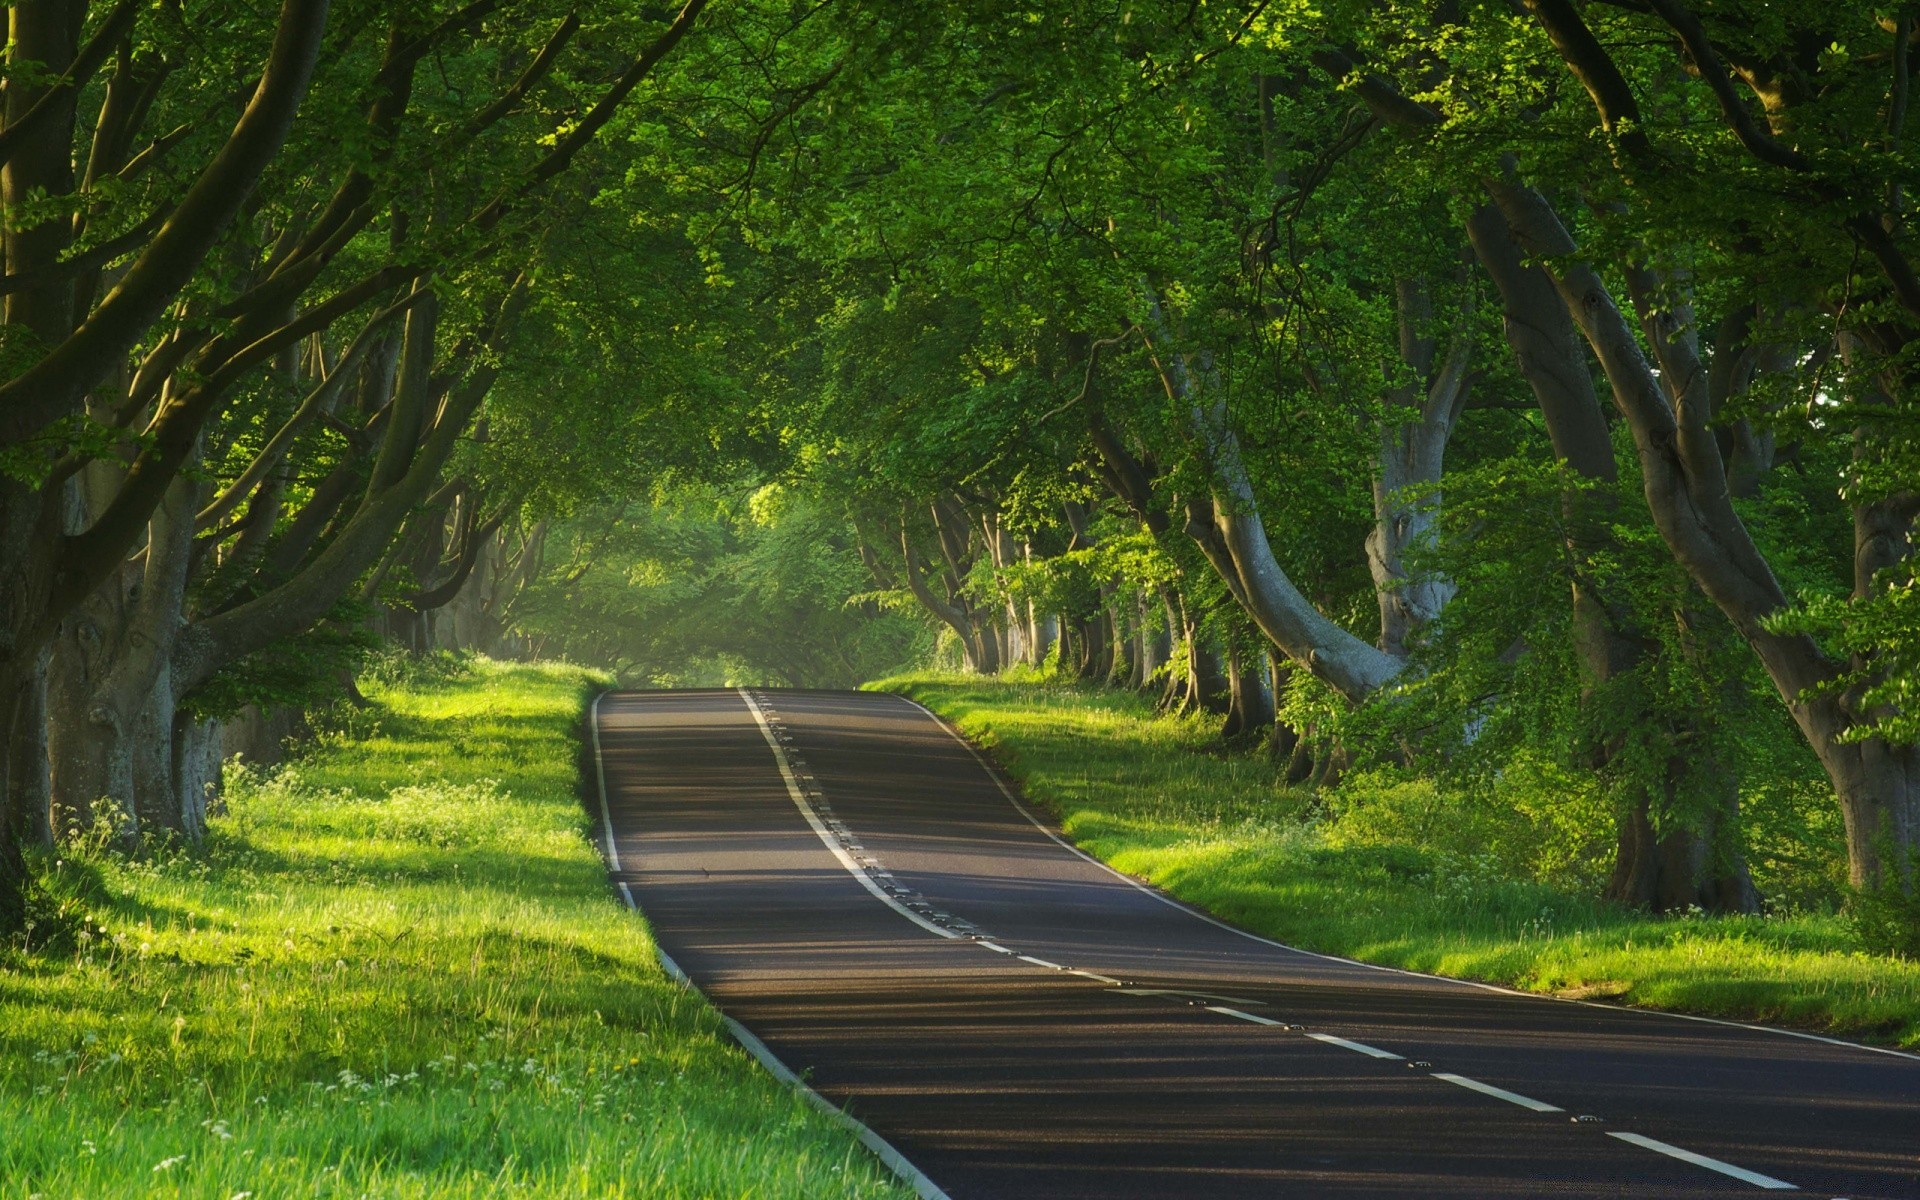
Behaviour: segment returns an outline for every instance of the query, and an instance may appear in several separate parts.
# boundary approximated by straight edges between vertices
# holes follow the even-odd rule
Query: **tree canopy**
[[[846,685],[929,653],[970,670],[1050,672],[1159,691],[1168,707],[1217,710],[1230,742],[1265,745],[1279,777],[1316,788],[1383,764],[1484,789],[1522,768],[1577,781],[1605,801],[1613,899],[1660,908],[1756,909],[1750,810],[1768,796],[1820,792],[1855,888],[1911,892],[1920,860],[1920,634],[1913,536],[1920,511],[1920,297],[1908,111],[1916,13],[1800,0],[1531,0],[1443,5],[1050,0],[1013,6],[838,0],[687,0],[686,5],[286,0],[280,9],[49,0],[14,6],[0,152],[6,247],[0,426],[6,862],[113,796],[135,826],[198,832],[214,721],[242,705],[324,697],[372,629],[410,643],[590,657],[645,682]]]

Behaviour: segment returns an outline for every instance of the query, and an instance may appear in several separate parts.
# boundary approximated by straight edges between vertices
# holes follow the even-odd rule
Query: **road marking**
[[[590,709],[590,731],[595,760],[596,774],[599,787],[604,848],[611,871],[618,874],[622,869],[616,847],[610,815],[599,727],[599,705],[607,693],[603,692],[596,696]],[[632,899],[628,892],[628,901],[631,907]]]
[[[1278,1026],[1284,1023],[1279,1021],[1233,1008],[1223,1006],[1207,1005],[1205,1010],[1265,1026]]]
[[[1127,994],[1134,997],[1157,996],[1169,996],[1242,1005],[1267,1006],[1267,1002],[1247,998],[1193,990],[1161,988],[1145,988],[1135,987],[1128,990]]]
[[[1017,958],[1030,964],[1053,970],[1066,970],[1065,966],[1039,958],[1023,954],[1016,954]]]
[[[1717,1172],[1767,1190],[1799,1190],[1796,1185],[1668,1144],[1636,1133],[1609,1131],[1608,1136],[1679,1160]]]
[[[1400,1055],[1358,1042],[1323,1033],[1307,1033],[1305,1036],[1311,1039],[1381,1059],[1401,1061]]]
[[[758,704],[744,687],[737,691],[753,716],[774,758],[791,800],[821,842],[860,885],[889,908],[921,928],[945,939],[963,939],[962,934],[934,923],[899,902],[880,887],[839,844],[808,801],[794,774],[786,755]]]
[[[1541,1113],[1551,1113],[1564,1112],[1563,1108],[1537,1100],[1466,1077],[1449,1073],[1435,1072],[1432,1077]]]
[[[1069,973],[1109,985],[1118,986],[1122,984],[1121,980],[1095,972],[1079,969],[1070,969]]]
[[[736,1040],[766,1071],[798,1091],[807,1103],[846,1128],[891,1171],[911,1187],[920,1200],[952,1200],[944,1190],[874,1130],[848,1112],[823,1097],[781,1061],[761,1040],[732,1018],[720,1012],[721,1018]],[[607,849],[614,871],[620,870],[613,844],[598,726],[598,712],[603,693],[591,705],[591,731]],[[701,995],[708,1004],[718,1010],[680,966],[656,941],[653,949],[663,969],[670,978]],[[639,907],[627,882],[621,880],[617,886],[629,909],[638,913]]]

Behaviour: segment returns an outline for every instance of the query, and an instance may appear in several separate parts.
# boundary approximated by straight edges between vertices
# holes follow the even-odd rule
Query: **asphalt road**
[[[1371,967],[1291,949],[1219,925],[1080,856],[1030,817],[982,760],[933,716],[903,698],[867,693],[718,690],[608,694],[596,707],[605,830],[616,881],[647,916],[662,947],[714,1001],[827,1098],[861,1118],[955,1200],[991,1197],[1721,1197],[1792,1188],[1823,1197],[1920,1199],[1920,1058],[1772,1031],[1543,998]]]

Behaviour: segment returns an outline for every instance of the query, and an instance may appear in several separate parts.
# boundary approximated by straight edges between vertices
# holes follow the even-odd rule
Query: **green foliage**
[[[1906,881],[1888,882],[1874,888],[1856,891],[1850,899],[1847,915],[1863,947],[1871,953],[1891,955],[1920,962],[1920,889],[1912,882],[1916,868],[1920,868],[1920,858],[1908,862]]]
[[[597,509],[557,528],[551,557],[560,560],[516,601],[513,626],[547,654],[609,664],[624,679],[656,686],[772,682],[796,686],[846,686],[921,658],[931,644],[922,622],[886,610],[864,596],[872,586],[845,519],[806,494],[768,485],[747,492],[691,487],[660,495],[652,505]]]
[[[1855,742],[1872,735],[1908,745],[1920,743],[1920,566],[1910,560],[1886,571],[1869,595],[1857,597],[1814,596],[1772,622],[1772,628],[1783,633],[1805,633],[1817,636],[1850,662],[1849,669],[1822,690],[1830,693],[1853,692],[1852,703],[1872,718],[1848,734]]]
[[[358,601],[348,599],[335,606],[325,621],[246,656],[221,671],[185,699],[182,709],[201,719],[225,719],[248,706],[298,709],[330,703],[339,695],[341,679],[351,677],[383,645],[379,635],[365,623],[370,607]]]

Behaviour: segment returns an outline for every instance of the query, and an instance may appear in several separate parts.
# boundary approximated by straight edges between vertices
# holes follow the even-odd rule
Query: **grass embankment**
[[[851,1138],[765,1074],[728,1041],[716,1013],[659,971],[645,927],[611,898],[576,791],[579,710],[595,680],[579,670],[478,664],[370,692],[375,702],[284,771],[239,777],[203,851],[126,860],[101,853],[68,854],[47,877],[48,892],[88,918],[56,945],[0,958],[0,1198],[208,1197],[790,1197],[906,1195]]]
[[[1501,876],[1484,864],[1366,837],[1364,820],[1327,819],[1304,793],[1276,787],[1275,771],[1259,754],[1221,754],[1210,722],[1156,716],[1147,700],[1123,692],[917,674],[869,685],[908,694],[947,718],[995,757],[1082,848],[1120,869],[1239,925],[1297,946],[1368,961],[1553,993],[1747,1020],[1762,1020],[1914,1047],[1920,1044],[1920,963],[1860,953],[1851,930],[1836,916],[1814,913],[1764,917],[1652,917],[1596,902],[1585,894]]]

